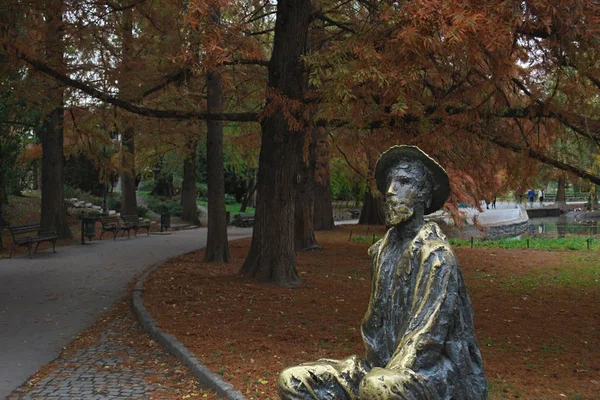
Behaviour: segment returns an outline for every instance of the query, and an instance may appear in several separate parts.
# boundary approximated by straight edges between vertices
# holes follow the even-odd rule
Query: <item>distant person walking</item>
[[[495,195],[494,197],[491,204],[492,204],[492,208],[495,209],[496,207],[496,201],[497,199]]]
[[[540,204],[540,207],[543,207],[544,193],[543,189],[539,189],[538,195]]]
[[[527,193],[530,204],[530,208],[533,208],[534,201],[535,195],[535,193],[533,189],[529,189]]]
[[[519,208],[519,206],[522,202],[523,198],[523,188],[521,187],[519,187],[516,192],[515,195],[516,199],[516,203],[515,208]]]

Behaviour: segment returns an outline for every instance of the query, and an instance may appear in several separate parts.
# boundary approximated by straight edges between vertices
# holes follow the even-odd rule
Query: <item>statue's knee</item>
[[[404,398],[406,388],[406,384],[410,382],[411,378],[411,372],[407,370],[403,370],[399,371],[382,368],[373,368],[362,380],[359,389],[360,398],[369,399],[384,399],[388,400]]]
[[[304,381],[305,377],[308,373],[307,369],[302,366],[294,366],[285,369],[281,372],[278,378],[277,382],[278,390],[280,394],[288,394],[297,393],[300,388],[300,383]]]
[[[359,389],[360,398],[371,399],[389,399],[393,392],[392,388],[396,383],[396,377],[388,370],[381,368],[373,368],[361,381]]]

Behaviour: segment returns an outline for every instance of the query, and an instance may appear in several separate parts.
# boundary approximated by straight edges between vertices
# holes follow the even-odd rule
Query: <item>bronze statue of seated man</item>
[[[448,176],[441,166],[418,148],[413,146],[393,146],[380,157],[375,172],[376,184],[386,199],[388,230],[384,237],[368,250],[372,260],[372,289],[368,309],[362,323],[362,336],[366,351],[366,359],[354,356],[341,360],[321,360],[288,368],[282,372],[278,380],[278,388],[281,399],[334,399],[481,400],[487,397],[485,377],[481,357],[474,334],[472,306],[468,297],[457,259],[446,238],[436,223],[424,221],[424,216],[440,209],[447,199],[450,191]]]

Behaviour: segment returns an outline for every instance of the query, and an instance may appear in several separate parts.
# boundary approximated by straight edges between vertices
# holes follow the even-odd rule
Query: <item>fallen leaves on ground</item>
[[[147,279],[144,294],[145,304],[162,329],[174,335],[199,357],[202,363],[231,383],[250,399],[276,399],[276,378],[284,367],[321,358],[340,358],[364,352],[360,335],[360,324],[367,305],[370,288],[370,261],[366,253],[369,244],[349,243],[349,231],[354,228],[354,235],[367,228],[347,226],[328,232],[318,232],[317,240],[324,250],[297,254],[297,268],[305,284],[295,289],[286,289],[258,283],[236,275],[249,249],[250,238],[230,243],[231,264],[203,263],[203,251],[193,253],[168,261]],[[525,398],[553,399],[565,394],[568,398],[597,399],[600,392],[600,279],[581,285],[554,279],[566,268],[592,268],[591,276],[599,274],[597,253],[460,248],[456,250],[476,314],[476,331],[483,356],[492,399]],[[381,234],[382,230],[371,227],[370,233]]]

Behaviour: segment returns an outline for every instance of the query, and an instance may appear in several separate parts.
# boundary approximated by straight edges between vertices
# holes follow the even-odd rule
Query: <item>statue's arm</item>
[[[384,312],[390,307],[390,297],[388,293],[388,286],[389,278],[385,273],[380,275],[380,267],[378,255],[382,245],[382,239],[370,247],[368,253],[371,259],[371,290],[368,308],[363,318],[361,328],[361,332],[365,349],[365,356],[371,366],[384,367],[394,350],[389,344],[389,327],[385,326],[384,316],[388,313]]]
[[[414,370],[425,369],[439,362],[446,337],[452,322],[453,314],[457,300],[458,278],[458,264],[454,253],[445,242],[437,241],[422,250],[420,261],[420,269],[414,282],[415,288],[411,306],[411,320],[402,337],[398,339],[398,344],[389,362],[386,367],[393,369],[409,369]]]

